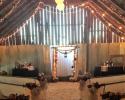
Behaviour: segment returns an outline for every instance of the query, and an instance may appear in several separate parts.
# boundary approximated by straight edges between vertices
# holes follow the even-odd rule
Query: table
[[[15,68],[13,69],[12,70],[12,76],[17,76],[30,77],[37,77],[39,72],[38,71],[37,69],[33,70],[21,69]]]
[[[119,67],[115,66],[116,67],[112,66],[114,67],[108,67],[107,71],[101,71],[101,67],[95,67],[94,71],[94,75],[95,77],[100,76],[105,76],[114,75],[125,74],[125,71],[123,66],[117,66]]]

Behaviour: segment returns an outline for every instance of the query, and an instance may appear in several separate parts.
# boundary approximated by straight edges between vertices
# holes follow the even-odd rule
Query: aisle
[[[48,83],[47,98],[47,100],[79,100],[80,96],[79,98],[79,92],[78,88],[79,84],[76,82],[58,82],[56,83]]]

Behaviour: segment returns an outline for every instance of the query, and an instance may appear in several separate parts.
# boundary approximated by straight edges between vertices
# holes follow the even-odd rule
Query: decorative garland
[[[73,50],[74,50],[76,49],[67,50],[60,50],[58,49],[56,50],[62,54],[64,54],[64,57],[67,58],[67,54],[71,53]]]
[[[78,48],[76,47],[73,49],[65,50],[61,50],[57,48],[57,51],[61,53],[62,55],[63,53],[65,58],[66,57],[68,56],[65,56],[66,55],[72,52],[73,51],[74,51]]]
[[[52,71],[53,80],[56,80],[57,78],[57,74],[56,76],[57,72],[57,64],[58,56],[58,52],[65,55],[64,56],[66,59],[67,55],[67,54],[72,53],[70,52],[74,51],[74,57],[73,62],[74,60],[73,64],[74,68],[74,72],[76,72],[76,64],[77,60],[78,52],[77,48],[79,47],[75,46],[74,49],[64,50],[59,50],[58,47],[54,47],[53,50],[53,58]],[[70,47],[69,45],[68,47]],[[72,46],[71,45],[71,47],[72,47]]]
[[[58,53],[56,48],[54,48],[53,51],[53,62],[52,69],[53,73],[52,71],[53,80],[56,80],[58,78],[56,77],[57,71],[57,54],[58,56],[57,52]]]

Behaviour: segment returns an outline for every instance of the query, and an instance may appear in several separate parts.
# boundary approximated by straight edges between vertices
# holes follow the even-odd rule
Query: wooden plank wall
[[[1,70],[3,70],[7,71],[10,75],[12,71],[12,68],[16,67],[15,66],[15,62],[18,62],[22,64],[26,63],[30,63],[31,62],[34,66],[38,68],[40,72],[43,72],[49,74],[51,73],[50,66],[51,68],[50,63],[50,48],[47,46],[39,46],[35,45],[29,46],[31,45],[24,46],[26,45],[22,45],[18,46],[1,46],[0,49],[0,66]]]
[[[48,74],[51,74],[51,64],[50,57],[52,57],[52,55],[50,53],[50,48],[49,46],[31,45],[21,45],[19,46],[0,46],[0,69],[3,70],[7,71],[10,75],[13,67],[15,67],[15,62],[26,63],[30,62],[33,63],[34,66],[38,67],[38,68],[40,72],[44,72]],[[96,65],[100,65],[102,64],[108,59],[109,55],[120,54],[125,54],[125,43],[120,43],[122,44],[116,43],[105,44],[107,43],[103,44],[89,44],[87,50],[87,44],[79,44],[77,64],[77,74],[79,70],[81,70],[85,72],[87,68],[91,73]],[[87,57],[87,53],[88,51],[88,55]],[[87,65],[87,61],[88,59],[88,63]]]
[[[111,55],[115,55],[120,54],[120,44],[118,43],[109,43],[111,44],[107,43],[103,43],[105,44],[90,44],[89,47],[89,51],[88,49],[89,53],[89,57],[88,55],[89,60],[88,61],[89,63],[87,67],[89,67],[89,71],[93,72],[95,66],[103,64],[107,59],[108,61],[109,56]]]

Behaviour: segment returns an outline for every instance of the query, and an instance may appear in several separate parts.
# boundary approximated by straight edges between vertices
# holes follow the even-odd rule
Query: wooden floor
[[[79,100],[80,99],[78,86],[80,85],[76,82],[58,82],[56,83],[49,83],[48,85],[47,96],[47,100]]]

